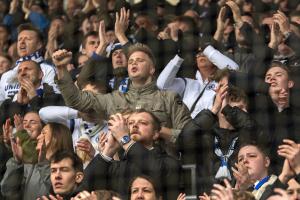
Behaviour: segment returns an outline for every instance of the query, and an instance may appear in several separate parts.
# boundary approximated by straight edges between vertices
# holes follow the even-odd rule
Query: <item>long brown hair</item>
[[[54,154],[58,151],[65,150],[70,151],[74,151],[73,147],[73,143],[71,133],[69,129],[69,128],[62,124],[51,122],[48,123],[52,135],[51,138],[51,140],[48,147],[46,148],[51,149],[52,153],[53,154]]]

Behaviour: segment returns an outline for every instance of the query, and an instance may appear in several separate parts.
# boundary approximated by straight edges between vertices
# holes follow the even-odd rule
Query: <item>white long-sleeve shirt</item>
[[[204,89],[204,91],[201,98],[197,102],[194,109],[191,114],[191,117],[194,118],[201,110],[205,109],[209,109],[212,107],[215,95],[215,89],[218,84],[214,81],[203,80],[201,75],[199,71],[196,72],[196,79],[184,78],[176,78],[176,75],[180,68],[183,61],[177,54],[167,65],[164,69],[159,76],[157,80],[157,85],[159,89],[165,90],[169,90],[173,91],[177,93],[182,97],[183,101],[191,111],[191,109],[201,93]],[[228,68],[234,70],[238,70],[238,65],[232,60],[215,49],[210,45],[204,49],[203,54],[216,66],[220,69]]]
[[[78,118],[78,111],[74,109],[64,106],[48,106],[41,109],[40,108],[39,114],[41,118],[41,119],[44,123],[53,122],[60,123],[65,125],[71,129],[73,129],[72,136],[74,149],[76,146],[78,140],[79,142],[79,138],[84,134],[87,135],[97,153],[98,149],[99,133],[100,132],[108,133],[108,129],[106,121],[104,121],[102,126],[101,126],[97,129],[97,133],[91,136],[88,133],[89,130],[93,130],[95,124],[83,121],[82,118]]]

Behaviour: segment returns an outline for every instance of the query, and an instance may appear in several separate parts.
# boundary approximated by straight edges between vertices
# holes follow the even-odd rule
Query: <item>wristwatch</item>
[[[129,135],[126,135],[122,137],[120,141],[120,143],[122,146],[129,143],[131,141],[131,137],[130,139]]]

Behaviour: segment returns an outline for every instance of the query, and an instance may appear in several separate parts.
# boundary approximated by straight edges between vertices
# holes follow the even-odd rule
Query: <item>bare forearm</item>
[[[214,35],[214,39],[219,42],[221,42],[221,41],[223,37],[223,30],[217,29]]]
[[[287,184],[287,182],[293,177],[290,177],[282,173],[278,176],[278,180],[279,179],[281,183]]]
[[[58,46],[56,41],[49,41],[47,44],[46,48],[48,53],[49,53],[49,56],[51,56],[56,49],[57,51]]]
[[[102,56],[106,56],[106,52],[107,44],[100,44],[96,50],[95,53]]]
[[[119,41],[122,45],[124,45],[129,41],[125,34],[121,33],[123,34],[116,34],[116,36]]]

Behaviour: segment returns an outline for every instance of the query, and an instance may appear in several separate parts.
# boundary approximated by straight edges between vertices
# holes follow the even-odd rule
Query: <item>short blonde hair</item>
[[[142,52],[148,55],[151,61],[152,61],[155,67],[156,61],[156,60],[152,51],[146,44],[141,43],[137,43],[133,45],[132,45],[128,48],[127,57],[128,58],[134,53],[138,51]]]

